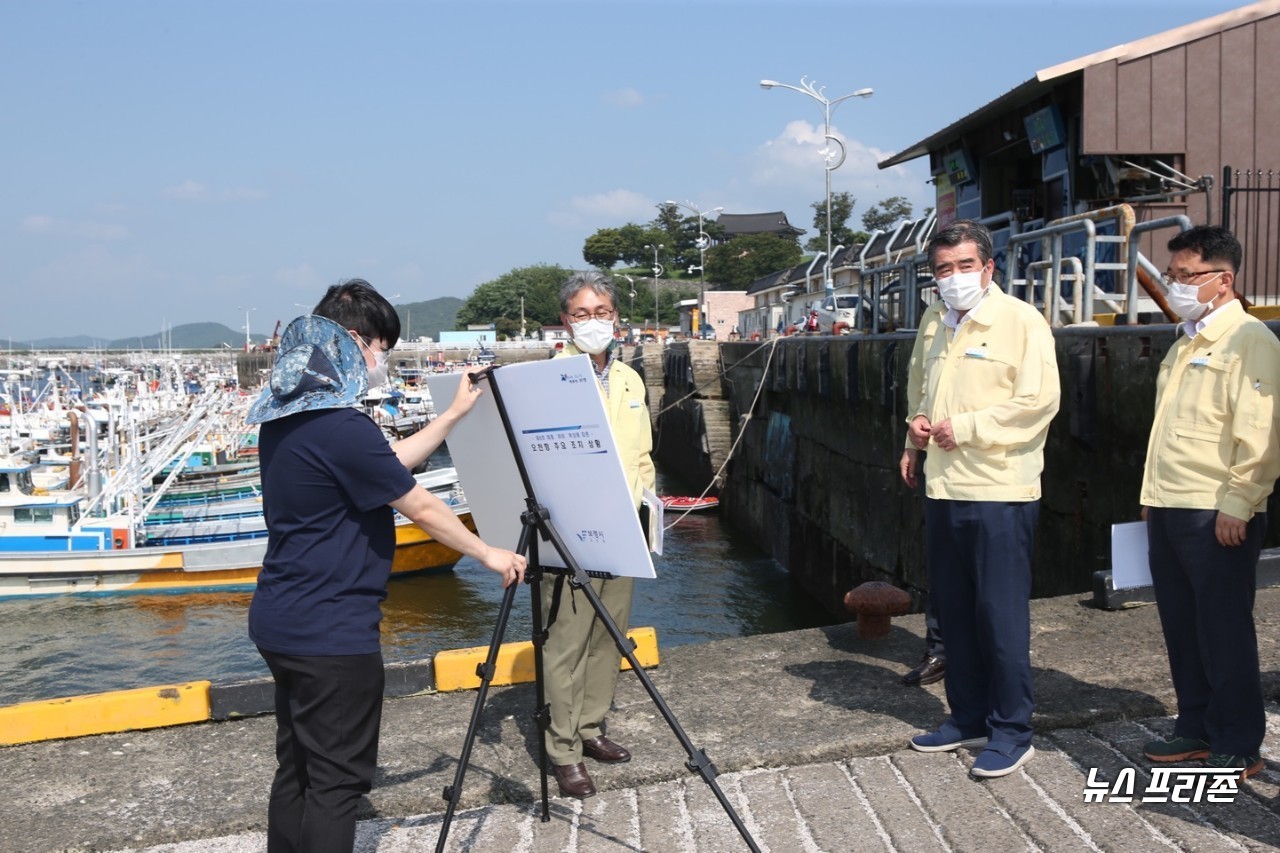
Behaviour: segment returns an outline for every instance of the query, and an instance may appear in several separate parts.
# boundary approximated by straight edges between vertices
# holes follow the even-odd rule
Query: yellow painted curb
[[[8,745],[199,722],[210,719],[209,680],[24,703],[0,707],[0,745]]]
[[[481,681],[476,670],[487,658],[489,646],[436,653],[433,661],[436,689],[442,692],[479,688]],[[505,643],[501,646],[495,665],[494,676],[490,683],[494,686],[530,682],[535,678],[533,644],[529,641],[512,643]],[[641,665],[647,668],[658,665],[659,659],[656,631],[650,627],[631,629],[626,635],[636,643],[634,654]],[[623,657],[621,669],[630,670],[630,663]]]

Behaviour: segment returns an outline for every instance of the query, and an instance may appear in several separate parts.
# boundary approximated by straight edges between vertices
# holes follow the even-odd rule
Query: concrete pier
[[[717,781],[763,850],[862,850],[1258,850],[1279,848],[1280,708],[1271,706],[1266,768],[1229,803],[1140,803],[1151,777],[1141,743],[1170,731],[1171,689],[1155,607],[1109,612],[1088,607],[1084,595],[1034,600],[1032,613],[1038,754],[1023,770],[1001,780],[976,781],[967,776],[971,753],[921,755],[905,749],[909,736],[936,725],[947,712],[941,684],[907,689],[898,680],[922,653],[922,616],[902,617],[885,640],[858,640],[853,624],[666,649],[651,678],[695,746],[704,749],[721,772]],[[267,793],[273,768],[274,718],[254,718],[0,748],[0,851],[82,850],[251,851],[263,849]],[[636,678],[623,674],[609,733],[636,754],[628,765],[590,765],[601,795],[581,803],[555,796],[549,824],[538,821],[532,685],[492,689],[450,836],[450,851],[721,851],[746,849],[706,784],[684,766],[687,756]],[[434,846],[444,805],[439,792],[452,781],[474,693],[416,695],[386,702],[376,784],[363,808],[357,850],[423,850]],[[1280,590],[1260,590],[1257,609],[1264,688],[1272,703],[1280,697]],[[1091,767],[1111,781],[1132,773],[1138,788],[1131,803],[1085,802]]]

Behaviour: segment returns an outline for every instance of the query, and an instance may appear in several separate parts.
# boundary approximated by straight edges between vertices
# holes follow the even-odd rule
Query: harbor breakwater
[[[661,464],[698,490],[711,485],[728,520],[776,559],[832,613],[845,613],[841,599],[850,588],[868,580],[886,581],[910,591],[918,602],[927,589],[921,494],[902,485],[897,466],[905,443],[907,370],[915,332],[868,336],[792,337],[766,342],[684,342],[664,347],[659,378],[653,375],[659,359],[638,351],[632,363],[645,372],[658,432],[654,450]],[[1174,325],[1077,327],[1054,330],[1063,401],[1048,434],[1033,574],[1033,595],[1038,598],[1088,591],[1095,571],[1110,568],[1111,524],[1139,520],[1138,498],[1160,362],[1176,338]],[[1264,546],[1280,543],[1280,529],[1272,523]],[[1279,500],[1273,494],[1268,506],[1274,519]]]

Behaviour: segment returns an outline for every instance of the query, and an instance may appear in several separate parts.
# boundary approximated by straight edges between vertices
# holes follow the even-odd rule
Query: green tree
[[[886,231],[893,227],[902,219],[911,219],[913,211],[913,205],[903,196],[891,196],[869,207],[862,216],[862,222],[864,227],[868,232],[877,230]]]
[[[557,265],[536,265],[515,269],[491,281],[479,285],[458,309],[457,323],[462,326],[471,324],[494,323],[504,317],[518,322],[521,315],[521,297],[524,297],[524,313],[527,320],[543,325],[559,323],[559,289],[572,272]]]
[[[609,270],[627,254],[624,237],[620,229],[604,228],[587,237],[584,243],[583,252],[583,258],[588,264],[603,270]]]
[[[659,214],[650,224],[651,229],[661,233],[659,241],[665,244],[670,251],[672,257],[679,257],[678,251],[681,243],[687,239],[685,224],[685,219],[681,214],[678,205],[671,203],[663,203],[658,205]]]
[[[832,248],[838,245],[851,246],[857,241],[857,234],[848,227],[847,223],[852,214],[857,199],[848,192],[839,192],[831,194],[831,206]],[[813,252],[825,252],[827,248],[827,226],[826,203],[825,199],[811,203],[814,213],[813,225],[817,233],[805,243],[804,249]]]
[[[707,278],[715,282],[718,288],[741,289],[765,275],[796,265],[801,260],[802,252],[796,240],[772,234],[755,234],[740,236],[711,248],[707,253]]]
[[[618,229],[622,239],[623,251],[622,260],[630,267],[650,267],[653,261],[652,250],[644,248],[649,245],[657,245],[666,242],[662,233],[651,226],[643,226],[633,223],[629,223]]]

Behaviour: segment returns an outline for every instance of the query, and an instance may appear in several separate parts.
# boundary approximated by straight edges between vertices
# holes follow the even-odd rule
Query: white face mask
[[[375,367],[367,369],[367,381],[369,390],[381,387],[387,382],[389,374],[389,351],[384,350],[375,352],[357,336],[360,345],[374,355]]]
[[[974,307],[981,299],[986,286],[982,283],[983,269],[970,272],[957,272],[948,277],[936,279],[939,293],[948,308],[958,311],[966,311]]]
[[[572,322],[571,326],[574,344],[582,351],[589,354],[598,354],[605,351],[614,339],[614,324],[612,320],[602,320],[593,318],[580,322]]]
[[[1180,318],[1185,321],[1196,321],[1210,309],[1210,303],[1201,303],[1198,298],[1201,287],[1217,279],[1222,274],[1219,274],[1199,285],[1170,282],[1167,287],[1167,301],[1171,310]]]

